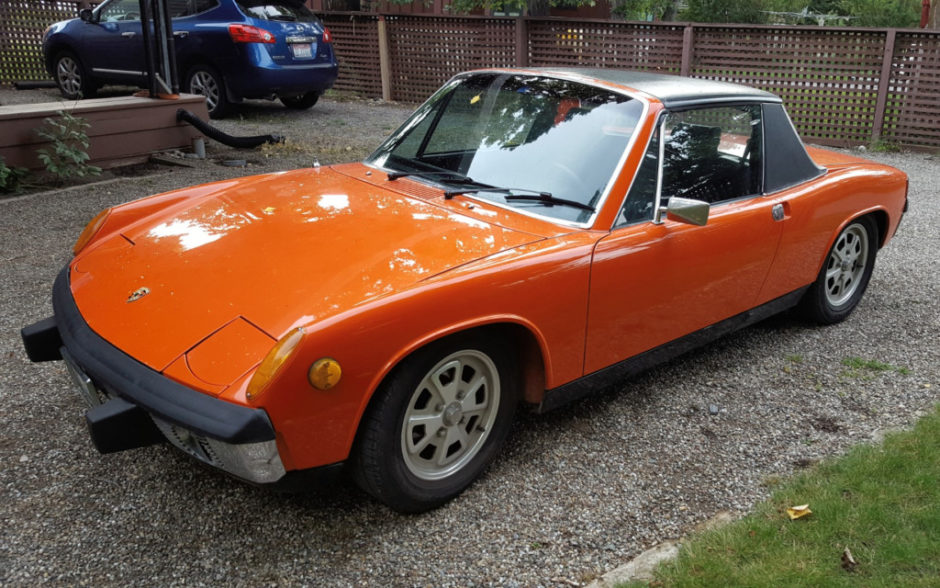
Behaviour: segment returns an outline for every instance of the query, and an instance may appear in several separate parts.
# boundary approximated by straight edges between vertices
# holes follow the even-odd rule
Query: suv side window
[[[172,18],[180,18],[195,15],[210,9],[218,5],[218,0],[167,0],[167,5]]]
[[[116,0],[103,8],[99,14],[99,18],[100,22],[140,21],[140,7],[139,0]]]
[[[662,165],[662,205],[672,196],[701,200],[713,205],[762,193],[763,177],[763,138],[760,105],[708,108],[670,113],[665,118],[665,140]],[[652,220],[659,162],[659,137],[662,127],[658,126],[638,171],[617,222],[617,226]]]

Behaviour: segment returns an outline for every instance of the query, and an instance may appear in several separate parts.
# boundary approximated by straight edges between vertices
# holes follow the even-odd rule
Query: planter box
[[[106,168],[145,162],[152,152],[180,148],[189,148],[194,138],[202,137],[202,133],[190,125],[176,122],[176,111],[182,107],[208,121],[208,116],[204,97],[184,94],[178,99],[157,99],[129,96],[82,100],[75,102],[61,102],[0,106],[0,155],[10,167],[21,167],[35,170],[44,168],[35,151],[48,143],[37,135],[35,130],[43,125],[45,117],[55,117],[59,111],[64,110],[89,122],[90,126],[86,131],[90,141],[88,152],[91,164]]]

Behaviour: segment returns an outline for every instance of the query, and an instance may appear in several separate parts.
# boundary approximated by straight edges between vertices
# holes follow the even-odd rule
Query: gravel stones
[[[896,238],[880,253],[869,290],[856,312],[844,323],[826,328],[807,325],[787,315],[773,318],[548,415],[520,414],[506,449],[486,475],[459,498],[436,511],[416,516],[397,515],[347,485],[316,487],[308,494],[285,496],[254,488],[207,470],[165,445],[105,456],[94,451],[83,425],[83,407],[61,364],[29,364],[19,341],[18,328],[49,315],[51,283],[85,222],[107,205],[194,183],[309,164],[315,157],[325,164],[361,157],[407,116],[409,109],[393,105],[326,100],[302,114],[266,104],[252,104],[236,119],[217,123],[231,134],[287,133],[286,145],[239,153],[211,143],[208,160],[168,173],[0,201],[0,493],[0,585],[247,585],[557,586],[583,584],[664,540],[677,538],[721,510],[744,513],[768,494],[771,481],[895,428],[908,426],[940,399],[940,276],[937,272],[940,161],[924,154],[865,154],[911,174],[911,207]],[[853,370],[842,362],[852,357],[885,362],[898,370]],[[247,158],[247,169],[221,167],[211,160]]]

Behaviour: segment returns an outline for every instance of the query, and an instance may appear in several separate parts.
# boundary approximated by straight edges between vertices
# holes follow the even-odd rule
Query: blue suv
[[[210,115],[215,119],[224,116],[233,104],[245,98],[278,98],[288,108],[307,109],[314,105],[322,93],[333,85],[339,71],[329,32],[301,0],[167,0],[171,16],[180,83],[183,91],[205,96]],[[82,10],[81,18],[55,23],[43,35],[43,51],[46,67],[67,99],[90,97],[103,85],[109,83],[147,86],[146,69],[138,0],[107,0],[93,10]]]

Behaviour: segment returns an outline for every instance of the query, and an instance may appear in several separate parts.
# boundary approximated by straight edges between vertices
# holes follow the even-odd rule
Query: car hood
[[[187,189],[173,195],[171,206],[100,238],[73,260],[70,283],[77,305],[92,329],[124,352],[160,372],[184,358],[191,370],[201,372],[202,379],[223,386],[257,363],[278,339],[292,327],[309,324],[402,289],[452,268],[542,238],[537,235],[492,224],[418,198],[360,181],[326,167],[239,179]],[[220,369],[219,362],[241,367]]]

